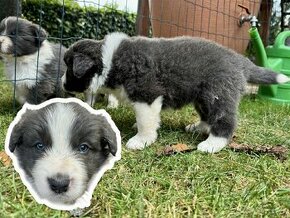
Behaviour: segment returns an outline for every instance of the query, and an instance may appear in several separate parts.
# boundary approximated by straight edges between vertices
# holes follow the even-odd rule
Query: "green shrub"
[[[73,1],[66,0],[64,6],[60,0],[22,0],[22,11],[24,18],[41,25],[49,34],[49,39],[60,42],[66,46],[68,46],[75,41],[81,38],[102,39],[107,33],[115,31],[121,31],[131,35],[135,35],[135,26],[136,14],[124,12],[117,10],[113,7],[106,7],[102,8],[92,7],[82,7]]]

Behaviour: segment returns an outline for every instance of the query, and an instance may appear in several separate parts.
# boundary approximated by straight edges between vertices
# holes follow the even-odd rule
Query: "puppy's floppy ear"
[[[31,27],[32,34],[35,38],[35,40],[36,46],[41,45],[44,40],[46,39],[47,35],[47,34],[44,29],[39,26],[40,25],[33,24]]]
[[[9,144],[9,148],[10,152],[14,152],[14,151],[18,145],[19,147],[23,142],[23,136],[20,126],[20,124],[16,124],[18,125],[15,125],[11,133]]]
[[[114,156],[116,155],[117,151],[117,141],[116,134],[110,124],[104,116],[99,115],[100,123],[101,129],[102,127],[101,145],[103,149],[108,149],[109,152]]]
[[[89,56],[79,53],[75,53],[73,59],[73,75],[74,73],[75,77],[80,78],[84,76],[88,70],[90,70],[94,65],[95,64],[93,58],[92,60]]]

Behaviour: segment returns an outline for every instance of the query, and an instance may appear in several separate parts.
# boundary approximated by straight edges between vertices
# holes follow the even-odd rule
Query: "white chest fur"
[[[41,80],[43,75],[39,72],[42,72],[46,64],[50,63],[54,56],[53,51],[48,41],[44,41],[42,45],[38,51],[32,54],[15,58],[11,56],[4,56],[4,59],[6,71],[6,75],[7,79],[12,81],[14,84],[15,80],[17,86],[26,86],[29,88],[34,86],[37,80]]]

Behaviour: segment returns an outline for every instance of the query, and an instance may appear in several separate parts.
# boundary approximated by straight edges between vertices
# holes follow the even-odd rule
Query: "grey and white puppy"
[[[33,104],[37,104],[54,97],[63,97],[64,93],[62,89],[60,80],[66,69],[66,67],[63,61],[63,55],[66,49],[66,48],[58,44],[51,43],[46,40],[47,35],[46,31],[35,24],[27,20],[15,17],[7,17],[0,22],[0,54],[4,59],[7,79],[12,81],[15,85],[16,89],[16,99],[20,104],[24,104],[26,102]]]
[[[97,175],[99,180],[106,169],[113,167],[108,165],[113,160],[120,159],[121,141],[119,131],[107,113],[103,110],[95,111],[87,105],[84,108],[84,103],[77,99],[70,98],[66,99],[60,99],[56,98],[45,102],[40,105],[33,105],[25,104],[9,128],[8,134],[6,140],[6,150],[11,156],[20,174],[23,172],[23,178],[32,188],[32,195],[35,191],[37,199],[43,200],[49,204],[62,206],[71,205],[82,202],[78,200],[88,192],[92,195],[93,187],[91,187]],[[74,209],[82,205],[75,205]]]
[[[232,136],[236,126],[238,104],[248,82],[258,84],[267,84],[284,83],[290,80],[287,76],[254,65],[251,61],[235,52],[215,43],[201,38],[181,37],[171,39],[159,38],[129,37],[122,33],[113,33],[106,36],[104,40],[99,41],[91,40],[85,40],[79,41],[72,45],[65,54],[64,59],[68,69],[63,77],[63,85],[66,90],[81,92],[88,89],[95,93],[98,89],[104,89],[131,103],[136,114],[138,133],[127,142],[127,148],[142,149],[156,141],[160,118],[160,112],[162,108],[179,108],[188,104],[194,105],[201,119],[197,125],[191,124],[186,127],[186,131],[198,131],[209,134],[207,139],[198,144],[198,150],[208,152],[217,152],[227,145]]]

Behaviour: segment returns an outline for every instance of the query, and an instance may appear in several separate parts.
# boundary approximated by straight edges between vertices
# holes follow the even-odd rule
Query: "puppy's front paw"
[[[206,140],[198,144],[197,149],[198,150],[203,152],[214,153],[218,152],[227,145],[228,140],[226,138],[218,137],[217,137],[210,135]]]
[[[119,102],[117,98],[111,94],[109,94],[108,99],[108,103],[107,108],[117,108],[119,106]]]
[[[156,137],[147,137],[141,136],[137,134],[138,135],[136,135],[130,139],[129,140],[126,145],[127,148],[135,150],[141,150],[153,143],[156,139]]]
[[[118,107],[119,105],[119,103],[117,102],[108,102],[107,108],[113,109]]]

